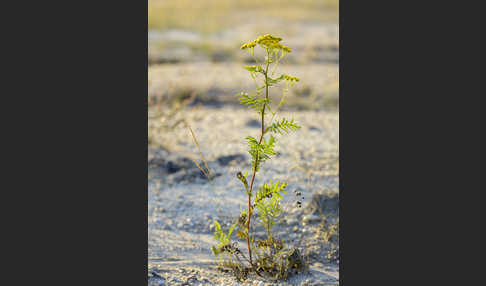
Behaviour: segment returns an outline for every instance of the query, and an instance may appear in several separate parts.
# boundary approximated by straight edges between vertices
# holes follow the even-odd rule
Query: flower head
[[[282,38],[270,35],[271,34],[267,34],[257,38],[254,42],[263,46],[265,46],[268,48],[272,48],[276,46],[282,39]]]
[[[278,50],[280,49],[287,53],[291,53],[291,49],[287,46],[278,43],[283,39],[269,34],[265,34],[267,35],[260,36],[256,39],[253,41],[243,44],[240,48],[244,50],[244,49],[253,48],[258,44],[265,48]]]
[[[298,82],[300,79],[297,77],[286,75],[284,75],[285,80],[288,81],[292,82],[293,81]]]
[[[290,53],[292,51],[289,47],[284,45],[278,44],[278,47],[284,51],[288,53]]]
[[[251,42],[246,43],[241,46],[240,49],[245,50],[243,49],[252,48],[256,46],[256,45],[255,41],[251,41]]]

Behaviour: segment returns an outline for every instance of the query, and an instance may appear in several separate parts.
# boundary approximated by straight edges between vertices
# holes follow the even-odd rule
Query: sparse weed
[[[201,158],[204,164],[204,169],[196,160],[192,159],[191,159],[195,164],[203,173],[210,181],[215,177],[208,166],[206,158],[205,158],[200,149],[199,144],[193,130],[192,129],[188,121],[186,120],[185,119],[185,123],[191,134],[193,140],[198,150],[200,158]],[[231,235],[231,233],[229,233],[229,238]]]
[[[232,270],[238,280],[244,280],[251,271],[260,276],[274,280],[286,278],[291,274],[305,270],[307,265],[298,249],[288,246],[285,242],[274,237],[272,230],[282,212],[280,201],[285,193],[287,184],[278,180],[271,180],[254,190],[255,177],[264,162],[271,159],[276,153],[274,149],[277,140],[272,134],[279,135],[287,134],[300,128],[296,121],[284,118],[274,121],[275,116],[285,101],[285,95],[289,88],[299,81],[297,77],[284,74],[273,77],[279,62],[292,49],[281,44],[281,38],[267,34],[241,46],[241,49],[249,51],[250,55],[254,58],[256,65],[244,66],[249,72],[256,85],[256,92],[251,94],[243,93],[237,94],[240,103],[255,110],[260,117],[261,131],[258,139],[251,136],[246,136],[252,161],[250,178],[247,170],[244,174],[238,171],[237,177],[241,182],[248,197],[248,209],[241,211],[239,218],[226,233],[221,228],[220,224],[215,220],[215,237],[219,242],[212,250],[218,261],[218,265],[222,268],[228,268]],[[272,104],[272,99],[269,95],[269,88],[285,81],[284,93],[277,105]],[[251,227],[251,223],[255,213],[256,223],[264,227],[266,234],[266,239],[257,239]],[[237,247],[237,243],[232,241],[231,236],[235,230],[239,239],[246,240],[248,251],[248,257]],[[257,57],[254,50],[257,46],[263,49],[266,55],[264,60],[260,61]],[[266,116],[270,117],[267,122]]]
[[[169,102],[161,100],[157,101],[153,99],[149,98],[148,127],[148,145],[163,146],[166,150],[170,150],[169,146],[167,146],[156,136],[159,134],[171,132],[181,125],[187,124],[184,111],[187,105],[193,101],[194,97],[190,97],[180,101],[174,102]]]
[[[193,89],[187,88],[170,94],[166,96],[156,95],[150,95],[150,91],[148,98],[148,145],[161,146],[170,151],[170,147],[156,137],[158,134],[171,132],[181,125],[187,125],[185,110],[188,105],[194,102],[198,94]],[[152,83],[149,79],[149,91]]]
[[[324,215],[323,218],[318,228],[318,234],[325,242],[329,244],[329,249],[326,258],[330,260],[330,261],[334,261],[339,260],[339,219],[337,219],[335,223],[330,223]]]
[[[320,224],[317,227],[317,237],[327,245],[327,253],[326,258],[331,261],[339,261],[339,208],[338,203],[339,197],[337,193],[316,193],[313,197],[308,210],[312,213],[317,213],[321,218]]]

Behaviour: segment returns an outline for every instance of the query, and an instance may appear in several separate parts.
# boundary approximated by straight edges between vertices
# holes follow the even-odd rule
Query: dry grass
[[[188,121],[186,120],[185,119],[185,123],[187,127],[190,131],[192,138],[196,146],[199,153],[199,155],[204,164],[204,167],[206,168],[202,168],[198,162],[196,161],[197,160],[191,159],[199,169],[203,172],[206,177],[210,180],[214,177],[213,174],[208,166],[206,158],[205,158],[200,149],[200,147],[196,137]]]
[[[338,0],[323,0],[319,1],[309,0],[301,0],[297,1],[285,0],[251,0],[239,1],[217,0],[149,0],[148,5],[148,23],[149,29],[182,29],[197,30],[203,32],[211,32],[234,26],[249,20],[254,21],[261,19],[270,19],[288,21],[315,20],[336,22],[338,18]]]

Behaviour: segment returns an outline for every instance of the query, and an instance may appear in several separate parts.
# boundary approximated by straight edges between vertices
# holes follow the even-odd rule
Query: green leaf
[[[280,122],[276,122],[272,124],[264,131],[266,132],[270,131],[272,132],[281,134],[286,133],[288,134],[290,131],[294,131],[300,128],[301,128],[298,124],[294,122],[294,118],[290,121],[286,120],[288,119],[283,118]]]
[[[249,95],[245,93],[239,93],[239,94],[234,95],[239,97],[239,100],[242,105],[245,105],[249,107],[247,108],[252,108],[259,112],[261,114],[263,111],[263,107],[270,102],[269,101],[269,100],[265,98],[261,98],[257,95],[253,94]]]
[[[264,70],[263,69],[260,65],[255,65],[257,66],[244,66],[245,69],[251,72],[259,72],[263,73]]]
[[[268,155],[274,155],[276,154],[273,148],[274,148],[276,140],[271,134],[268,142],[264,141],[264,153]]]
[[[254,137],[248,136],[246,138],[248,142],[249,148],[249,153],[252,157],[253,161],[252,165],[256,163],[256,170],[258,171],[259,165],[271,157],[271,156],[276,154],[273,148],[274,148],[276,140],[272,135],[267,143],[265,139],[263,143],[259,143]]]
[[[231,235],[233,231],[237,224],[235,224],[229,229],[228,236],[229,241],[231,239]]]
[[[241,239],[245,239],[247,237],[246,233],[241,230],[237,230],[237,236]]]
[[[278,181],[274,183],[272,179],[270,179],[269,183],[262,184],[264,185],[258,189],[260,190],[256,193],[256,197],[255,200],[257,203],[261,201],[266,199],[269,195],[273,200],[278,200],[278,199],[282,198],[281,192],[282,193],[286,193],[285,188],[287,185],[287,183]],[[276,205],[275,201],[274,202],[275,206]]]
[[[274,78],[268,77],[267,80],[268,86],[272,86],[276,84],[282,80],[284,79],[284,75],[279,76],[281,77],[276,78],[272,79]]]
[[[225,244],[225,234],[222,232],[221,231],[219,239],[222,243],[223,244]]]
[[[221,231],[221,227],[219,223],[217,222],[219,221],[214,220],[214,223],[217,231],[220,232]]]

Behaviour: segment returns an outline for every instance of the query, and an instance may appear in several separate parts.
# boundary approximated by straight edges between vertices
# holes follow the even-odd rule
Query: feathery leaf
[[[290,131],[294,131],[300,128],[301,128],[298,124],[294,122],[294,119],[293,119],[289,121],[287,119],[283,118],[282,119],[279,123],[278,121],[272,124],[268,127],[266,128],[265,132],[271,131],[272,132],[281,134],[286,133],[288,134]]]

